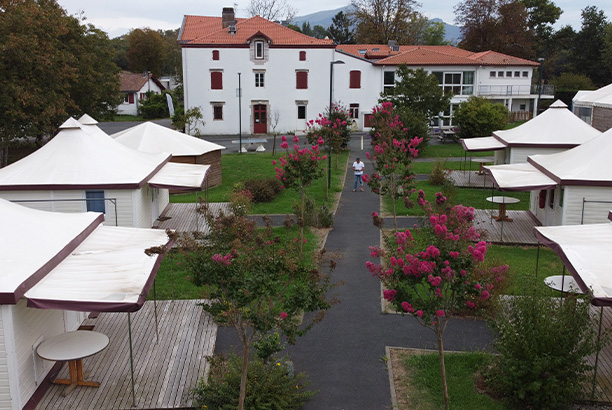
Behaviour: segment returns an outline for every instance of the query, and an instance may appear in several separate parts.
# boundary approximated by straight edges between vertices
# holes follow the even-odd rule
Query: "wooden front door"
[[[263,104],[256,104],[253,108],[253,124],[254,134],[267,134],[267,106]]]

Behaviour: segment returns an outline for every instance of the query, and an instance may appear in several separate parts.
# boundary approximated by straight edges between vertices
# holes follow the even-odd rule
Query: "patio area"
[[[471,170],[455,170],[449,171],[448,176],[453,182],[455,186],[460,187],[485,188],[492,189],[493,184],[490,178],[485,174],[478,174],[478,165]]]
[[[155,228],[164,229],[171,229],[180,232],[200,232],[205,235],[209,234],[210,230],[204,214],[197,211],[199,204],[193,203],[170,203],[156,222]],[[222,211],[226,214],[230,213],[229,203],[208,203],[208,211],[213,213],[213,215],[217,215]]]
[[[474,225],[486,241],[494,243],[502,243],[506,245],[537,245],[538,242],[533,233],[533,227],[541,225],[529,211],[518,211],[508,210],[506,215],[514,221],[499,222],[492,218],[498,213],[498,209],[492,210],[476,209],[474,215]]]
[[[84,360],[84,369],[89,379],[101,382],[100,388],[78,387],[65,397],[61,396],[65,386],[52,385],[37,406],[36,410],[57,409],[89,409],[93,410],[116,409],[156,409],[187,408],[193,405],[190,390],[209,369],[205,358],[213,354],[216,340],[217,327],[210,316],[197,306],[198,300],[157,301],[159,340],[157,342],[153,301],[147,301],[141,310],[131,315],[134,365],[134,375],[136,406],[132,407],[129,342],[128,335],[128,317],[126,313],[102,313],[95,319],[85,320],[83,326],[95,326],[94,330],[107,335],[111,342],[105,350]],[[64,364],[57,378],[68,378],[68,366]]]

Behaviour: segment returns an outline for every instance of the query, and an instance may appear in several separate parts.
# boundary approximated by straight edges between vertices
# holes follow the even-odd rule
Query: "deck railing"
[[[478,89],[479,95],[492,96],[520,96],[535,95],[539,94],[538,85],[508,85],[480,85]],[[541,94],[547,96],[554,95],[554,85],[542,85]]]

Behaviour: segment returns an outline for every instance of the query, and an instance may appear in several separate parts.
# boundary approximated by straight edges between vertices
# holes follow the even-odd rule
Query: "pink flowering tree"
[[[332,286],[329,273],[323,273],[319,267],[320,258],[314,258],[313,262],[306,263],[300,255],[296,242],[290,240],[285,243],[268,227],[262,230],[255,227],[255,223],[244,217],[233,215],[210,218],[211,233],[207,242],[203,243],[185,239],[181,243],[191,274],[191,279],[197,286],[203,286],[204,296],[208,301],[200,306],[212,315],[218,324],[233,327],[242,345],[242,371],[239,398],[239,409],[243,409],[246,395],[257,395],[258,391],[247,391],[247,372],[252,346],[261,358],[268,361],[272,355],[282,349],[281,333],[291,345],[296,342],[297,337],[304,335],[316,322],[321,320],[331,304],[326,298]],[[308,321],[300,319],[304,312],[317,312]],[[331,261],[330,272],[335,265]]]
[[[394,224],[395,229],[397,229],[396,210],[396,200],[404,197],[404,203],[408,208],[412,203],[409,198],[414,190],[414,175],[412,169],[412,160],[417,157],[418,153],[417,147],[422,140],[416,137],[409,141],[404,139],[398,140],[394,138],[391,142],[383,141],[374,146],[374,153],[367,152],[367,157],[372,164],[373,172],[362,176],[363,181],[367,184],[375,194],[387,196],[391,199]]]
[[[312,119],[307,122],[307,131],[306,136],[310,144],[315,144],[322,137],[328,153],[331,151],[334,155],[335,164],[336,170],[338,167],[338,161],[339,155],[343,150],[347,149],[348,143],[350,139],[350,118],[348,110],[344,106],[334,103],[330,114],[329,109],[324,113],[320,113],[316,119]]]
[[[285,135],[282,138],[281,148],[286,149],[286,155],[279,158],[279,161],[273,160],[273,166],[275,164],[276,178],[280,180],[283,188],[292,188],[296,190],[300,196],[301,202],[301,212],[299,224],[300,228],[300,245],[304,240],[304,218],[305,200],[307,191],[312,182],[321,177],[324,171],[319,163],[327,158],[326,154],[321,155],[319,147],[324,144],[323,138],[319,138],[316,144],[312,145],[311,148],[301,148],[298,144],[300,140],[297,136],[293,137],[293,146],[291,150]]]
[[[371,256],[380,258],[381,263],[367,262],[367,269],[384,284],[383,297],[395,310],[414,317],[420,324],[432,330],[436,335],[442,381],[445,409],[449,409],[449,402],[445,370],[443,336],[448,322],[457,311],[476,309],[489,299],[494,289],[494,284],[487,282],[481,278],[493,276],[500,277],[508,270],[507,266],[491,268],[491,275],[484,275],[478,272],[487,252],[487,243],[478,240],[479,236],[472,224],[475,209],[457,205],[440,214],[433,209],[442,208],[446,199],[441,195],[436,196],[437,204],[433,206],[426,200],[423,191],[419,191],[418,204],[425,209],[429,217],[429,223],[415,232],[415,239],[410,230],[396,231],[392,236],[385,239],[386,249],[371,247]],[[373,217],[375,225],[380,226],[380,217],[374,212]]]

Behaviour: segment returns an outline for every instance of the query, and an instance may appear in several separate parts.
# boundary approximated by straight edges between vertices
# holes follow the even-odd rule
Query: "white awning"
[[[506,146],[501,142],[494,137],[482,137],[476,138],[462,139],[460,140],[465,151],[472,152],[498,150],[504,149]]]
[[[180,191],[199,191],[203,189],[206,178],[210,165],[190,164],[175,163],[169,162],[164,165],[148,182],[150,186],[157,188],[168,189]]]
[[[165,245],[169,242],[166,233],[161,230],[100,226],[56,267],[27,292],[25,296],[28,300],[28,306],[46,309],[60,309],[82,311],[137,311],[145,301],[163,256],[156,254],[148,257],[143,250],[151,247]]]
[[[502,191],[528,191],[554,188],[557,184],[555,181],[537,169],[532,165],[528,163],[522,163],[520,164],[509,164],[490,166],[484,166],[483,168],[491,178],[498,189]]]
[[[593,304],[600,306],[612,306],[612,264],[610,264],[610,249],[612,249],[612,223],[565,226],[534,227],[534,234],[543,244],[552,249],[562,260],[580,287],[583,292],[592,292],[594,297]]]

